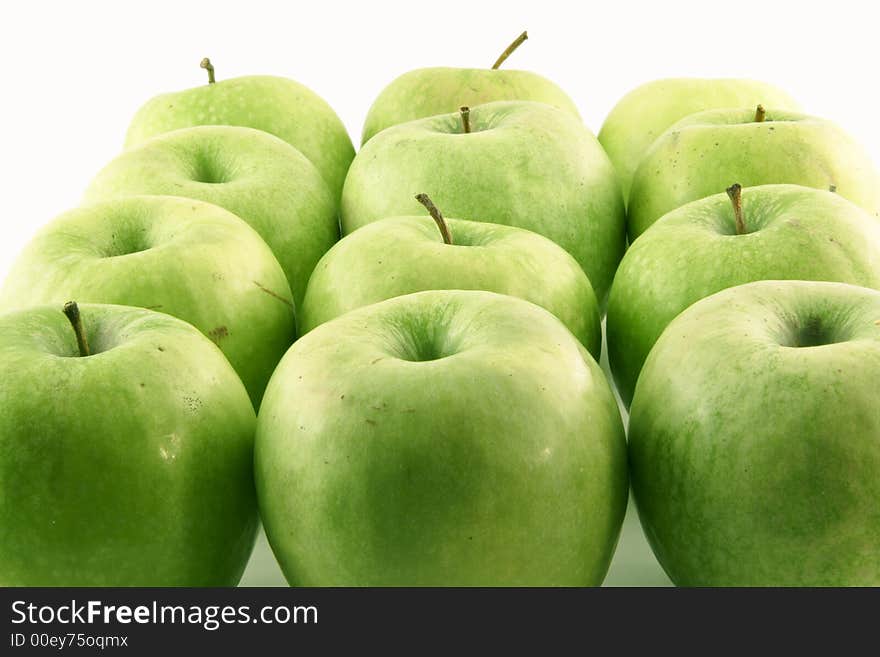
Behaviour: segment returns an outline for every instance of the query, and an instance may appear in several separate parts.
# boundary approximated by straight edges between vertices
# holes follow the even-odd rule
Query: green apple
[[[629,201],[628,232],[632,241],[664,214],[691,201],[718,193],[736,180],[745,187],[774,183],[790,183],[836,192],[875,215],[880,211],[880,180],[868,154],[851,137],[832,122],[794,112],[759,107],[748,109],[712,110],[691,115],[678,122],[654,142],[641,161],[634,176]]]
[[[471,108],[468,114],[453,113],[414,121],[385,130],[362,147],[349,172],[342,198],[342,228],[346,234],[368,223],[388,217],[419,214],[421,208],[412,194],[425,192],[450,216],[521,227],[543,235],[569,251],[588,276],[602,304],[624,249],[625,226],[624,207],[614,168],[597,141],[578,119],[561,110],[542,103],[519,101],[489,103]]]
[[[272,135],[254,129],[222,126],[204,126],[174,131],[154,138],[121,154],[96,176],[85,197],[94,201],[130,195],[173,195],[202,200],[221,206],[246,221],[269,245],[285,273],[297,307],[301,302],[309,276],[320,258],[339,237],[335,200],[315,168],[300,152]]]
[[[598,360],[601,344],[600,317],[596,298],[588,279],[574,259],[558,245],[536,233],[501,225],[446,218],[424,197],[433,217],[395,217],[373,223],[341,240],[319,262],[310,280],[303,303],[301,325],[305,331],[356,308],[413,292],[449,289],[486,290],[519,297],[543,307],[558,317]]]
[[[641,158],[653,142],[668,128],[688,115],[706,110],[736,107],[754,107],[758,104],[784,110],[799,110],[798,105],[787,93],[768,83],[746,79],[724,78],[668,78],[646,83],[629,92],[617,103],[607,117],[598,135],[599,140],[618,172],[623,189],[624,197],[628,198],[633,175]]]
[[[880,406],[877,399],[880,376],[880,292],[837,282],[763,281],[727,289],[693,305],[672,322],[653,348],[637,384],[629,425],[629,446],[634,490],[644,530],[662,566],[676,584],[699,586],[880,586]]]
[[[129,197],[88,205],[65,213],[42,230],[20,255],[0,292],[0,309],[9,310],[50,303],[61,304],[67,299],[142,307],[160,311],[187,321],[214,341],[238,373],[256,407],[276,365],[296,336],[292,298],[282,269],[260,236],[237,217],[219,207],[182,197]]]
[[[187,90],[159,95],[150,100],[139,109],[131,123],[126,136],[126,147],[138,146],[153,136],[183,128],[205,125],[224,125],[254,128],[270,133],[292,145],[311,161],[327,183],[335,198],[339,198],[347,170],[354,156],[354,149],[344,125],[331,107],[319,96],[302,84],[286,78],[270,76],[245,76],[215,82],[213,67],[207,59],[202,64],[209,72],[209,84]]]
[[[738,184],[730,188],[734,203],[723,193],[689,203],[665,215],[632,244],[620,264],[610,293],[607,318],[608,356],[618,390],[625,404],[630,402],[640,370],[652,346],[672,319],[695,302],[725,288],[759,280],[782,279],[836,281],[880,289],[880,223],[852,203],[833,193],[792,185],[768,185],[745,189],[740,199]]]
[[[67,304],[64,310],[79,329],[76,333],[60,307],[33,307],[0,316],[0,527],[0,583],[4,586],[235,586],[244,570],[254,542],[258,521],[252,467],[255,415],[243,385],[217,347],[187,323],[162,313],[120,306]]]
[[[498,59],[491,69],[477,68],[432,67],[413,70],[398,77],[382,91],[368,111],[363,130],[362,143],[366,142],[379,132],[389,127],[414,120],[457,111],[460,106],[473,106],[501,100],[522,100],[542,102],[558,107],[576,118],[580,118],[577,108],[569,96],[553,82],[535,73],[518,70],[501,70],[500,66],[510,53],[528,37],[524,31]]]
[[[626,507],[628,485],[625,439],[617,405],[600,367],[558,319],[542,308],[517,298],[483,291],[423,291],[363,307],[322,325],[299,339],[285,356],[270,383],[258,419],[255,459],[258,498],[266,534],[289,583],[302,586],[420,585],[457,586],[546,585],[579,586],[600,584],[608,568]]]

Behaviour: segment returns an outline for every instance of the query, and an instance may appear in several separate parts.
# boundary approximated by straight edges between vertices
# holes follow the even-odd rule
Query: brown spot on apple
[[[228,337],[229,333],[228,329],[225,325],[216,327],[208,332],[208,337],[210,337],[215,343],[219,343],[222,339]]]
[[[190,412],[197,413],[201,409],[202,405],[202,401],[200,398],[193,395],[186,395],[183,397],[183,401],[187,408]]]

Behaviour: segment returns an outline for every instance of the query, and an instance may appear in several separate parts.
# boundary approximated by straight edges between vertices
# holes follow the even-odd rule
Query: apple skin
[[[635,496],[644,530],[661,564],[675,584],[692,586],[877,586],[880,582],[880,410],[877,381],[880,377],[880,292],[836,282],[764,281],[731,288],[694,304],[671,323],[651,352],[636,388],[629,424],[630,465]]]
[[[327,183],[335,199],[339,198],[348,168],[355,154],[351,140],[343,124],[332,108],[319,96],[302,84],[286,78],[271,76],[244,76],[221,81],[182,91],[159,95],[150,100],[138,110],[129,127],[126,138],[126,148],[136,146],[157,135],[179,129],[203,125],[225,125],[252,128],[267,132],[289,143],[311,161]]]
[[[480,291],[425,291],[366,306],[324,324],[302,337],[283,359],[271,381],[258,420],[255,463],[258,497],[267,537],[290,584],[316,586],[421,585],[425,586],[600,585],[614,550],[626,506],[628,487],[625,439],[617,404],[601,369],[559,320],[538,306],[513,297]]]
[[[793,185],[769,185],[743,189],[742,200],[747,234],[737,235],[731,200],[723,193],[686,204],[662,217],[630,247],[618,268],[609,298],[607,320],[608,354],[617,389],[625,405],[630,403],[638,375],[652,346],[670,322],[693,303],[723,289],[758,280],[783,279],[834,281],[880,289],[880,222],[837,194]]]
[[[338,220],[334,199],[315,168],[300,152],[276,137],[254,129],[222,126],[206,126],[184,129],[161,135],[121,154],[98,173],[86,193],[86,200],[97,201],[132,195],[173,195],[202,200],[223,207],[247,222],[268,244],[287,276],[296,307],[300,305],[311,272],[320,258],[338,239]]]
[[[851,137],[832,122],[798,113],[766,107],[766,121],[755,123],[755,108],[712,110],[691,115],[677,123],[655,141],[639,164],[633,180],[628,209],[628,231],[631,242],[664,214],[691,201],[722,192],[734,181],[745,187],[776,183],[796,184],[836,192],[876,216],[880,210],[880,180],[868,154]]]
[[[413,198],[416,193],[425,193],[449,216],[515,226],[544,235],[567,250],[587,273],[602,307],[615,270],[623,253],[625,241],[625,215],[616,172],[599,144],[578,119],[563,111],[542,103],[516,101],[490,103],[470,108],[471,133],[463,135],[459,113],[436,116],[389,128],[366,143],[354,161],[345,184],[342,202],[342,229],[347,234],[366,224],[386,217],[424,214],[422,206]]]
[[[389,127],[414,120],[458,111],[461,106],[471,107],[497,101],[514,101],[518,100],[541,102],[554,106],[579,119],[580,115],[572,99],[556,84],[538,74],[527,71],[506,69],[502,70],[471,68],[431,67],[410,71],[393,80],[378,96],[368,111],[362,134],[363,145],[379,132]]]
[[[691,114],[712,109],[765,106],[786,110],[799,110],[799,106],[787,93],[771,84],[755,80],[730,78],[669,78],[652,81],[635,88],[624,96],[609,113],[598,135],[599,140],[618,172],[625,199],[628,198],[633,175],[641,158],[653,142],[673,124]]]
[[[0,309],[8,310],[53,303],[60,308],[67,300],[136,306],[160,311],[187,321],[216,343],[239,374],[256,408],[275,366],[295,338],[294,304],[282,269],[260,236],[239,218],[215,205],[177,197],[126,197],[70,210],[41,230],[18,258],[0,292]]]
[[[310,280],[304,300],[301,325],[305,331],[356,308],[413,292],[449,289],[485,290],[519,297],[543,307],[561,320],[598,361],[601,348],[601,326],[597,300],[589,281],[575,260],[559,246],[536,233],[506,226],[449,218],[445,219],[452,235],[453,245],[445,244],[432,218],[411,216],[385,219],[368,225],[341,240],[319,262]]]
[[[60,307],[36,307],[0,316],[0,521],[0,582],[4,586],[234,586],[240,579],[254,543],[258,522],[252,467],[255,414],[242,383],[216,346],[185,322],[160,313],[120,306],[82,304],[80,308],[92,355],[79,358],[74,333]]]

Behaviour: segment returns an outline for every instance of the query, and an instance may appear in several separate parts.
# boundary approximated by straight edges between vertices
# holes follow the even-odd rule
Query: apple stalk
[[[206,70],[208,74],[208,84],[215,84],[215,74],[214,67],[209,58],[207,56],[201,60],[200,67]]]
[[[471,132],[470,126],[469,113],[470,112],[469,107],[463,105],[460,109],[460,113],[462,125],[463,133],[467,134]]]
[[[498,69],[509,56],[524,42],[528,39],[527,31],[523,31],[505,50],[498,58],[493,65],[492,68],[494,70]]]
[[[742,204],[742,187],[738,182],[725,189],[731,201],[733,208],[737,235],[742,235],[746,233]]]
[[[424,206],[437,225],[442,237],[444,243],[448,245],[453,244],[452,237],[448,225],[439,210],[425,193],[420,193],[414,198]]]
[[[84,329],[81,316],[78,305],[75,301],[68,301],[63,307],[63,312],[70,322],[75,334],[80,357],[86,357],[91,355]]]
[[[766,113],[765,109],[762,104],[758,104],[756,108],[755,114],[754,121],[759,123],[765,121]]]

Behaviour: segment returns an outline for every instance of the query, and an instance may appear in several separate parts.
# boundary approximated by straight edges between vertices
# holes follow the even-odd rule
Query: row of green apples
[[[256,464],[261,513],[276,555],[291,583],[586,584],[602,582],[626,505],[627,473],[624,435],[610,389],[587,351],[598,357],[600,312],[624,248],[626,190],[631,240],[669,209],[678,208],[634,242],[614,282],[609,309],[609,345],[621,394],[628,401],[646,355],[667,323],[692,302],[731,285],[767,278],[837,280],[876,287],[879,239],[876,220],[843,196],[876,213],[873,170],[866,155],[834,125],[785,110],[793,102],[773,87],[749,81],[679,80],[647,84],[620,101],[600,133],[603,148],[583,127],[568,96],[540,76],[520,71],[428,69],[405,74],[386,89],[371,108],[357,158],[337,117],[323,101],[289,79],[254,77],[216,83],[209,61],[209,86],[156,98],[138,112],[129,133],[130,148],[100,174],[87,195],[98,202],[73,211],[44,230],[16,265],[2,292],[6,308],[71,299],[146,307],[186,319],[219,344],[258,407],[271,372],[294,337],[293,305],[302,333],[346,313],[300,340],[278,368],[261,409]],[[242,407],[215,387],[227,379],[203,348],[169,349],[156,335],[183,330],[167,319],[89,305],[78,346],[53,315],[32,311],[6,317],[11,341],[50,361],[8,380],[5,393],[25,406],[10,405],[3,432],[21,490],[35,490],[21,479],[42,460],[33,503],[55,502],[57,526],[25,503],[4,509],[4,525],[18,530],[4,548],[8,582],[96,582],[227,583],[236,581],[252,544],[254,523]],[[65,452],[46,453],[54,431],[76,425],[77,431],[144,436],[127,468],[68,467]],[[753,560],[720,559],[739,574],[677,568],[651,524],[648,533],[667,571],[679,582],[819,581],[815,569],[800,575],[756,573]],[[112,355],[124,341],[143,347],[98,374],[73,378],[58,355]],[[227,438],[213,469],[191,470],[218,436]],[[829,581],[864,582],[873,573],[831,568]],[[135,546],[155,546],[123,568],[112,567]],[[505,293],[427,292],[372,305],[413,291],[463,289]],[[178,484],[162,490],[160,511],[153,473]],[[742,189],[729,181],[799,183]],[[116,444],[99,456],[105,466],[124,453]],[[100,394],[107,405],[72,418]],[[44,438],[22,452],[22,432]],[[791,561],[785,551],[766,560],[773,568]],[[100,494],[81,482],[99,473]],[[337,244],[337,209],[348,237]],[[155,570],[157,554],[179,556]],[[445,219],[429,198],[451,215],[479,221]],[[97,526],[89,507],[107,510]],[[46,396],[33,395],[34,371]],[[139,483],[143,500],[124,487]],[[153,398],[163,380],[173,388]],[[108,490],[121,494],[102,508]],[[679,491],[674,479],[659,490]]]

